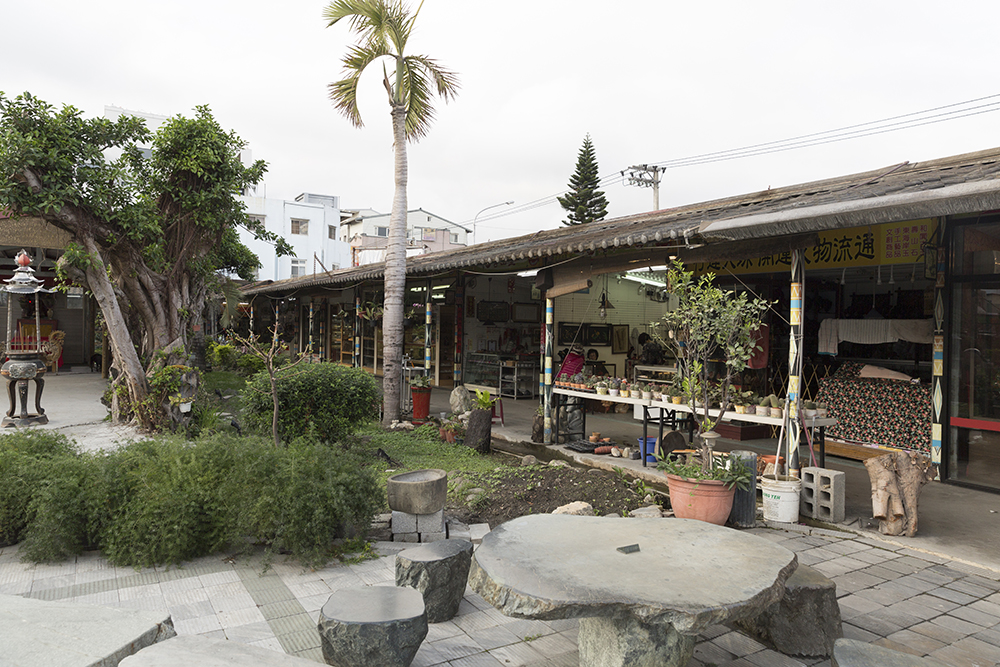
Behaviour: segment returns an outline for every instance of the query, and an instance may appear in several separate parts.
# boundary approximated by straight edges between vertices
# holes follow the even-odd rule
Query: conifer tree
[[[557,198],[559,203],[568,213],[568,218],[562,222],[566,225],[575,225],[602,220],[607,214],[608,203],[603,191],[598,190],[598,166],[591,138],[588,133],[578,154],[576,169],[569,182],[570,191],[566,196]]]

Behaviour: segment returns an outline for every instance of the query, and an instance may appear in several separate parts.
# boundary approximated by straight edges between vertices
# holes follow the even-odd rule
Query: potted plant
[[[755,407],[755,412],[757,416],[769,416],[770,404],[770,396],[761,397],[759,403]]]
[[[828,415],[828,408],[827,403],[821,401],[816,403],[817,413],[817,418],[826,418]]]
[[[652,398],[652,392],[651,387],[647,384],[640,384],[638,388],[640,392],[641,398],[648,400]]]
[[[623,397],[629,397],[631,388],[627,380],[622,379],[620,383],[620,395]]]
[[[747,468],[742,459],[725,455],[712,455],[705,466],[700,458],[705,452],[704,448],[701,453],[685,458],[683,454],[678,455],[670,454],[660,460],[656,466],[666,473],[671,506],[676,517],[700,520],[719,525],[724,525],[731,512],[735,489],[748,490],[752,476],[756,472]]]
[[[783,415],[784,399],[779,399],[776,395],[772,394],[769,397],[770,404],[769,409],[769,416],[773,418],[781,418]]]
[[[457,437],[459,437],[462,432],[462,428],[460,423],[452,421],[447,421],[439,428],[439,433],[443,440],[450,443],[454,443]]]
[[[620,392],[621,381],[617,378],[613,378],[608,381],[608,392],[610,396],[619,396]]]
[[[746,368],[757,347],[755,336],[770,303],[762,299],[752,298],[745,292],[740,294],[713,285],[715,274],[709,273],[697,278],[675,259],[667,270],[668,285],[677,302],[676,306],[660,318],[667,338],[658,337],[661,343],[673,349],[682,383],[698,429],[701,452],[699,458],[703,477],[715,480],[718,473],[712,453],[712,443],[717,435],[712,430],[718,418],[712,418],[709,408],[709,363],[722,357],[716,376],[721,413],[729,410],[733,382]],[[704,407],[695,408],[698,395]],[[734,484],[728,491],[733,492]]]
[[[596,381],[594,386],[597,394],[600,395],[608,395],[609,391],[609,387],[608,382],[603,379],[600,379]]]
[[[803,416],[808,419],[809,418],[813,418],[817,416],[817,404],[812,401],[803,401],[802,405],[803,407]]]
[[[488,391],[477,389],[475,398],[473,402],[473,408],[470,414],[466,431],[466,444],[484,454],[489,453],[491,449],[493,407],[495,400]]]
[[[415,423],[422,423],[426,421],[429,413],[430,395],[430,381],[431,379],[429,375],[415,375],[410,380],[411,394],[413,410],[412,421]]]

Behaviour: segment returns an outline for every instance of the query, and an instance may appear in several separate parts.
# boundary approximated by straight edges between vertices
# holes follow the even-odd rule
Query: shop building
[[[629,380],[635,369],[627,350],[669,306],[669,293],[658,270],[675,257],[736,290],[750,290],[775,302],[761,346],[768,348],[763,365],[748,372],[745,382],[759,392],[783,395],[789,385],[790,301],[802,301],[796,349],[804,358],[799,390],[807,400],[826,396],[839,423],[828,435],[844,442],[840,454],[860,458],[883,447],[914,449],[932,457],[944,481],[1000,491],[1000,148],[931,161],[893,165],[868,172],[528,235],[408,259],[408,307],[417,318],[407,333],[406,352],[442,386],[484,383],[495,374],[498,392],[545,397],[558,364],[558,350],[580,335],[585,349],[594,348],[607,372]],[[311,340],[317,357],[380,371],[378,313],[383,266],[378,264],[250,287],[245,292],[257,311],[270,310],[287,320],[289,337],[300,350]],[[503,381],[511,372],[540,380],[531,392]]]

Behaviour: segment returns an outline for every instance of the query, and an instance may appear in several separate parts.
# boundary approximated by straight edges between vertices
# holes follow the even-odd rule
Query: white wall
[[[294,201],[252,196],[242,197],[248,215],[264,216],[264,224],[268,230],[281,236],[293,247],[295,254],[291,257],[277,257],[272,244],[256,240],[248,231],[240,230],[240,238],[260,259],[262,266],[258,273],[258,280],[278,280],[291,278],[292,259],[305,260],[305,275],[313,274],[350,266],[350,250],[348,244],[338,240],[340,219],[339,198],[305,193]],[[292,219],[308,221],[307,234],[292,234]],[[334,239],[329,238],[329,226],[334,226]]]

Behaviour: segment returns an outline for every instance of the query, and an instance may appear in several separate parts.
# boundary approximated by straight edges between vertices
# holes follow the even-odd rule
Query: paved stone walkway
[[[19,562],[17,546],[0,548],[0,593],[49,600],[74,600],[82,603],[170,611],[178,634],[200,634],[269,648],[322,662],[316,625],[319,610],[334,589],[366,585],[394,585],[394,553],[410,545],[380,542],[374,546],[382,558],[354,565],[332,565],[315,572],[279,558],[263,576],[260,557],[234,560],[219,556],[202,558],[179,567],[142,569],[116,568],[96,553],[87,553],[68,563],[35,566]],[[795,526],[790,529],[755,528],[752,532],[794,550],[802,563],[811,565],[836,581],[845,636],[921,655],[933,655],[948,665],[986,667],[1000,666],[1000,573],[849,533]],[[577,666],[577,621],[530,621],[505,617],[468,589],[456,619],[432,625],[413,666],[449,665],[455,667]],[[702,636],[690,665],[697,667],[732,665],[770,667],[829,665],[829,660],[800,659],[779,654],[728,627],[714,626]]]

